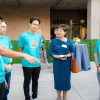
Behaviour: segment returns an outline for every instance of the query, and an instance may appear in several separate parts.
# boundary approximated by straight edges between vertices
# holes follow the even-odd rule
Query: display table
[[[75,52],[75,58],[79,67],[79,70],[82,71],[82,70],[87,71],[91,69],[90,61],[88,52],[87,45],[85,44],[74,44]]]

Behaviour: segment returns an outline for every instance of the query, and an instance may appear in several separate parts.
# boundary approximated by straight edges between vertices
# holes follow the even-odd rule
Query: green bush
[[[18,41],[11,41],[13,47],[12,50],[17,51],[18,51],[18,47],[17,44],[18,46]],[[13,58],[12,62],[15,63],[22,63],[21,58]]]
[[[90,61],[94,61],[94,50],[96,45],[97,39],[81,39],[79,43],[80,44],[86,44],[87,46],[89,55]],[[49,40],[46,40],[45,47],[46,47],[46,51],[48,60],[48,62],[53,62],[53,58],[50,56],[49,55],[48,51],[49,53],[49,44],[50,46]],[[17,44],[18,46],[18,41],[11,41],[11,42],[13,46],[12,50],[17,51],[18,51],[18,47]],[[13,58],[13,63],[21,63],[21,59],[19,58]],[[70,40],[73,42],[72,39]],[[73,43],[73,44],[74,44],[75,43]]]
[[[94,61],[94,50],[96,45],[97,39],[93,39],[92,38],[91,42],[90,46],[91,44],[90,49],[90,60],[93,61]]]

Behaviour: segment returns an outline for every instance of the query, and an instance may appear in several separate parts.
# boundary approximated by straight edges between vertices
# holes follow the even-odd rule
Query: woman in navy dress
[[[61,100],[61,91],[63,91],[63,99],[66,100],[67,100],[66,95],[68,90],[70,90],[71,86],[70,80],[71,76],[71,59],[72,53],[75,54],[75,50],[73,44],[69,38],[65,38],[64,35],[66,34],[67,28],[65,24],[60,24],[62,25],[59,25],[57,33],[58,38],[52,39],[51,43],[50,44],[49,51],[49,55],[53,57],[54,59],[53,64],[54,80],[54,87],[57,91],[57,96],[58,94],[57,100]],[[63,57],[64,55],[66,57]],[[61,55],[62,57],[60,57]]]

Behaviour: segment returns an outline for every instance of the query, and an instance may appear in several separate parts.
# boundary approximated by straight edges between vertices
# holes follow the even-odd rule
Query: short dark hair
[[[37,20],[39,23],[40,25],[41,22],[39,18],[34,17],[30,19],[30,23],[31,23],[35,20]]]
[[[0,21],[6,23],[6,25],[7,25],[6,21],[2,20]]]
[[[61,24],[57,27],[60,28],[61,28],[65,31],[63,32],[67,32],[67,26],[65,24]]]
[[[0,16],[0,20],[3,20],[3,16],[1,14]]]

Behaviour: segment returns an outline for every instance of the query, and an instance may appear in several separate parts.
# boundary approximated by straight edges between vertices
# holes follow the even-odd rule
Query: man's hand
[[[41,63],[40,60],[41,59],[38,59],[29,55],[25,54],[24,55],[24,59],[31,63],[33,65],[35,64],[34,60],[35,61],[39,63]]]
[[[96,68],[98,69],[98,73],[100,73],[100,67]]]
[[[7,90],[8,86],[6,80],[5,81],[5,87]]]
[[[3,64],[5,65],[5,69],[7,73],[8,72],[11,70],[11,64],[7,65]]]

